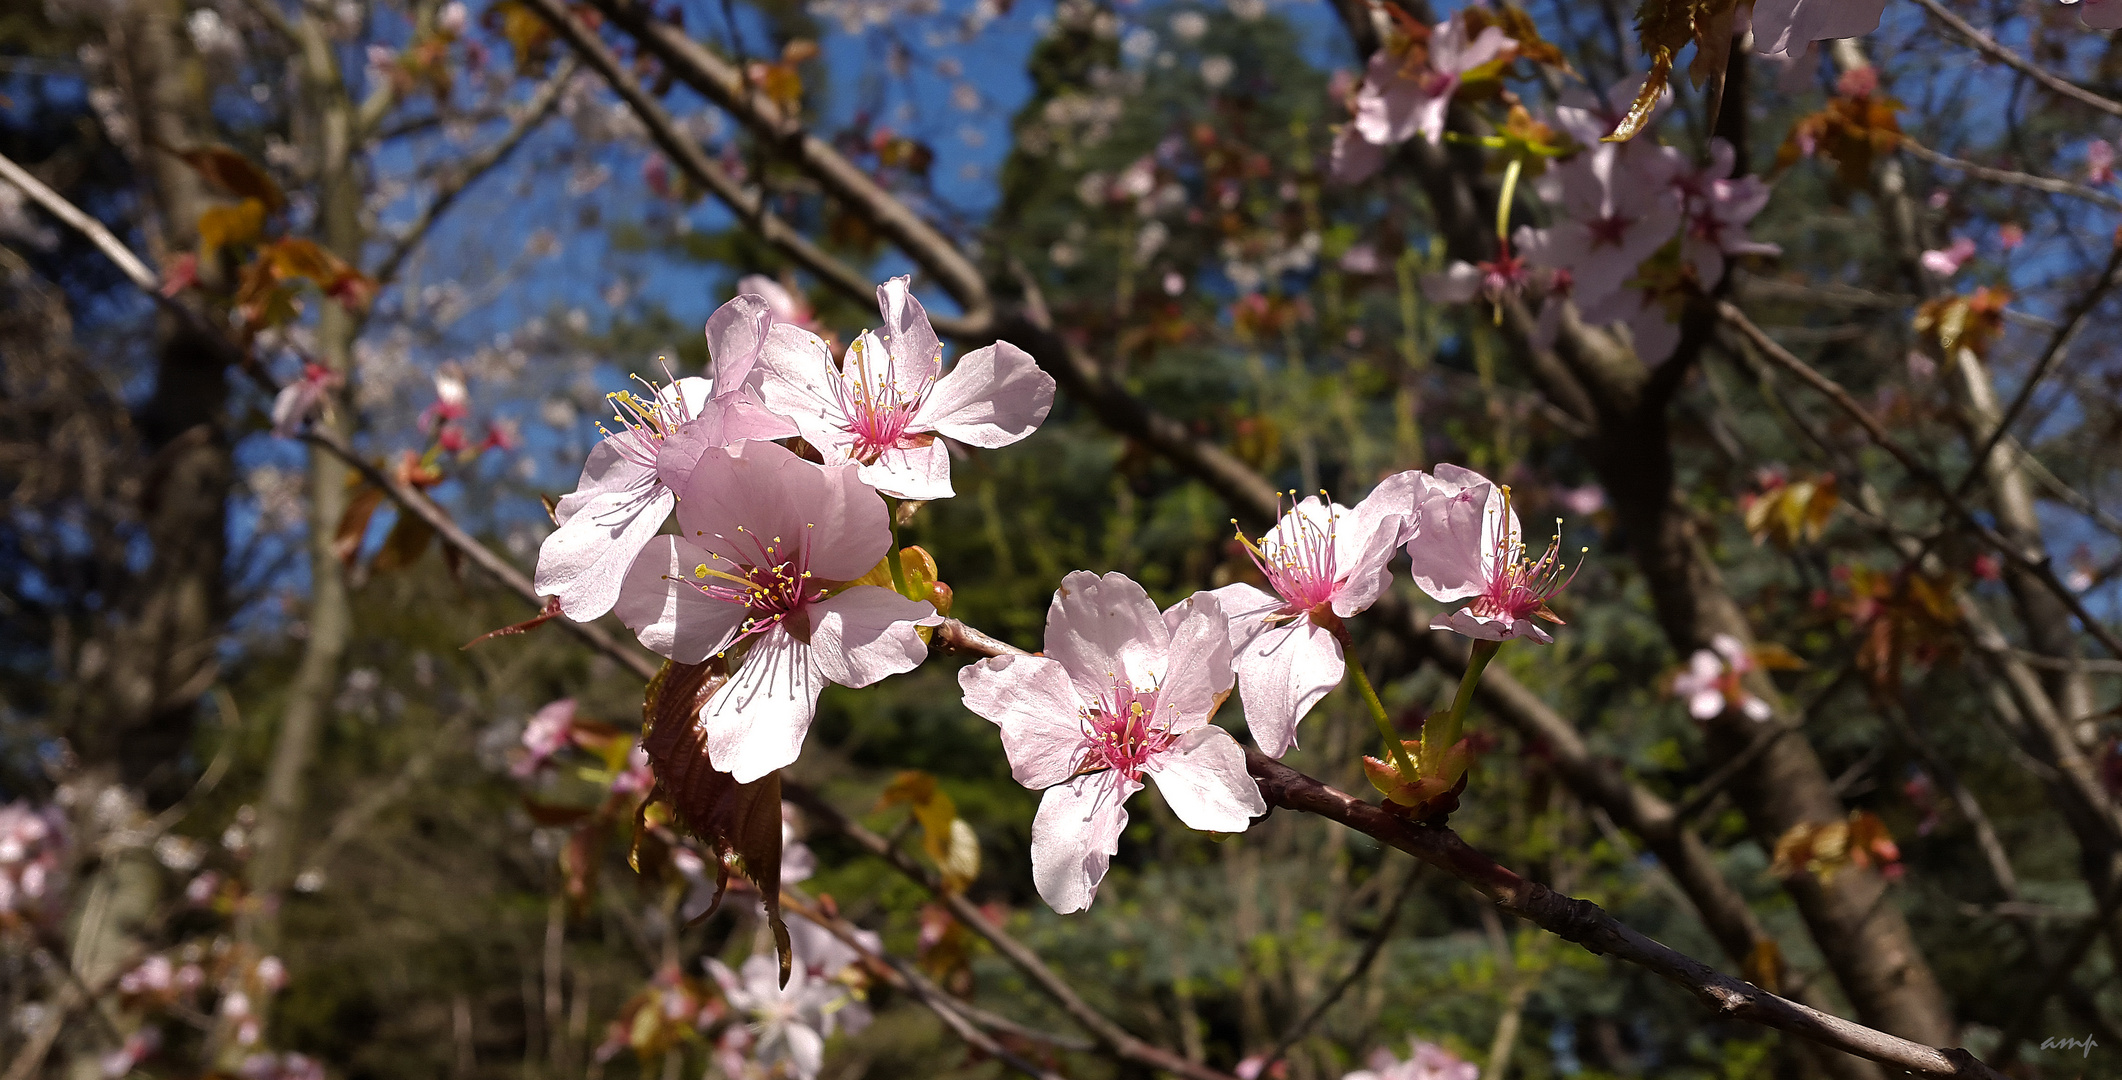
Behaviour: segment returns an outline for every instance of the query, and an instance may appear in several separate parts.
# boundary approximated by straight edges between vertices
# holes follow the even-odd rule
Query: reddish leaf
[[[371,572],[388,573],[406,569],[413,565],[425,551],[435,535],[435,530],[423,519],[408,513],[400,513],[382,546],[370,563]]]
[[[334,535],[333,551],[343,564],[351,566],[359,551],[372,515],[384,496],[383,491],[363,482],[355,491],[342,515]]]
[[[242,199],[255,199],[267,210],[277,212],[286,205],[286,197],[277,183],[262,169],[234,149],[218,146],[207,146],[175,153],[211,184]]]
[[[494,630],[480,636],[461,647],[466,650],[489,639],[526,633],[559,616],[561,612],[558,597],[548,597],[540,614],[522,622]],[[446,553],[456,549],[445,547]]]
[[[644,704],[642,742],[657,780],[647,803],[661,799],[675,812],[678,822],[716,853],[717,891],[708,913],[720,906],[732,869],[752,883],[762,897],[776,942],[783,986],[791,972],[791,944],[779,904],[782,849],[781,789],[778,772],[747,784],[738,784],[730,774],[713,769],[707,751],[705,726],[697,719],[700,708],[729,677],[720,657],[699,665],[668,663],[649,684]]]

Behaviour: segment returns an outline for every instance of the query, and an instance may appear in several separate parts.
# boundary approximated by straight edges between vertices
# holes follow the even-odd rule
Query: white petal
[[[846,440],[847,419],[840,400],[842,382],[826,344],[814,334],[791,324],[778,323],[772,327],[757,362],[755,376],[759,397],[767,408],[794,421],[806,440],[816,445]]]
[[[603,466],[601,474],[592,478],[586,468],[584,486],[561,500],[565,508],[555,507],[561,524],[541,545],[534,586],[541,595],[558,596],[563,611],[575,621],[588,621],[605,615],[617,601],[625,574],[641,550],[662,527],[675,501],[669,490],[655,482],[652,470],[624,460],[601,444],[591,455],[591,469]]]
[[[1234,679],[1229,624],[1216,598],[1198,593],[1174,605],[1165,617],[1179,616],[1172,630],[1156,708],[1156,717],[1172,732],[1182,732],[1207,723],[1219,697],[1230,689]]]
[[[1035,884],[1040,896],[1058,913],[1065,914],[1089,908],[1128,821],[1124,801],[1142,787],[1141,782],[1126,779],[1109,770],[1074,778],[1046,789],[1034,821],[1031,854]]]
[[[1490,508],[1500,506],[1500,498],[1487,478],[1452,464],[1440,464],[1428,479],[1412,537],[1406,543],[1412,579],[1432,598],[1446,603],[1475,595],[1484,590],[1487,576],[1483,554],[1489,539]]]
[[[1096,702],[1110,695],[1115,677],[1134,677],[1130,662],[1137,668],[1155,666],[1159,670],[1142,672],[1145,688],[1159,676],[1170,636],[1157,609],[1141,586],[1118,571],[1100,576],[1080,569],[1066,576],[1051,605],[1046,625],[1045,652],[1064,664],[1083,702]]]
[[[1014,779],[1029,789],[1044,789],[1065,780],[1074,772],[1085,741],[1081,717],[1082,706],[1062,664],[1050,657],[1006,655],[991,658],[961,669],[959,677],[964,703],[969,710],[997,724]]]
[[[950,463],[948,447],[939,437],[924,445],[886,450],[874,463],[859,466],[862,479],[882,493],[903,499],[929,501],[953,497],[954,490],[950,482]]]
[[[916,628],[941,622],[930,603],[910,600],[890,589],[867,585],[854,587],[809,607],[812,660],[823,677],[842,686],[862,687],[916,667],[927,657],[928,649]]]
[[[1187,733],[1170,749],[1150,760],[1145,767],[1173,812],[1187,827],[1203,831],[1230,833],[1245,831],[1252,818],[1266,813],[1267,807],[1257,785],[1247,773],[1243,748],[1222,727],[1206,726]]]
[[[1235,653],[1238,690],[1249,731],[1263,753],[1279,759],[1296,745],[1295,728],[1305,715],[1343,680],[1345,663],[1340,643],[1307,618],[1258,634]]]
[[[941,351],[940,342],[921,304],[911,293],[909,277],[892,278],[878,287],[877,294],[883,322],[879,333],[889,354],[900,392],[910,400],[928,390],[940,369]]]
[[[1055,380],[1042,370],[1029,355],[1008,342],[999,342],[963,355],[928,393],[916,415],[917,428],[936,431],[969,445],[992,448],[1011,444],[1028,436],[1042,423],[1050,411],[1055,396]]]
[[[766,343],[769,329],[773,324],[772,307],[765,297],[749,294],[736,297],[723,305],[711,315],[704,328],[713,368],[713,388],[717,395],[734,393],[745,385]]]
[[[725,648],[748,614],[745,605],[711,598],[694,586],[696,568],[709,563],[709,553],[678,536],[661,535],[653,537],[625,574],[623,588],[612,610],[649,650],[682,663],[697,664]]]
[[[1334,533],[1336,571],[1342,578],[1333,595],[1334,614],[1346,619],[1367,609],[1390,582],[1388,563],[1411,531],[1418,512],[1417,501],[1423,489],[1421,472],[1406,471],[1387,478],[1350,512],[1338,516]]]
[[[814,716],[817,700],[825,681],[812,659],[812,649],[778,627],[758,637],[732,677],[702,708],[701,719],[707,726],[709,758],[714,768],[731,774],[738,783],[748,783],[795,761]]]
[[[785,1028],[784,1035],[788,1046],[789,1060],[792,1071],[799,1080],[814,1080],[823,1065],[824,1041],[818,1032],[800,1023],[791,1023]]]

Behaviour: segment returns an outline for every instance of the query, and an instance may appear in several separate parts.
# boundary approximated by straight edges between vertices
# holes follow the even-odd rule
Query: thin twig
[[[381,288],[394,280],[408,257],[424,240],[445,211],[472,184],[507,159],[554,111],[576,70],[578,61],[571,55],[562,59],[553,74],[541,84],[508,130],[499,140],[456,164],[436,186],[433,196],[370,275]]]
[[[0,178],[13,184],[49,213],[85,236],[139,288],[153,297],[161,298],[158,277],[120,240],[104,225],[41,182],[24,168],[4,155],[0,155]]]
[[[2122,210],[2122,199],[2087,186],[2027,173],[1985,166],[1953,157],[1927,147],[1904,135],[1898,144],[1900,148],[1915,157],[1936,166],[1962,172],[1973,178],[2081,199],[2111,210]]]
[[[1918,459],[1889,434],[1881,423],[1839,384],[1825,377],[1772,339],[1729,301],[1718,301],[1717,314],[1746,337],[1767,359],[1793,374],[1832,401],[1864,429],[1874,443],[1895,459],[1913,478],[1936,494],[1963,524],[2013,564],[2035,575],[2112,655],[2122,659],[2122,640],[2086,608],[2081,599],[2055,576],[2050,555],[2044,550],[2031,556],[1976,515],[1933,468]]]
[[[1396,926],[1407,899],[1412,895],[1419,881],[1419,874],[1412,866],[1399,887],[1385,903],[1379,922],[1356,961],[1337,983],[1319,1000],[1307,1014],[1284,1033],[1264,1056],[1262,1072],[1284,1057],[1369,970],[1383,950]]]
[[[2022,73],[2043,87],[2058,95],[2116,117],[2122,117],[2122,104],[2097,94],[2060,77],[2029,61],[1964,20],[1936,0],[1914,0],[1920,6],[1963,38],[1978,51]]]

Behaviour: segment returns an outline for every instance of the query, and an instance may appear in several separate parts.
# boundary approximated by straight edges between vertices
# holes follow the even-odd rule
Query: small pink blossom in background
[[[2022,245],[2025,239],[2025,231],[2019,224],[2007,222],[1998,228],[1998,241],[2001,248],[2007,251],[2013,250]]]
[[[1388,148],[1368,141],[1352,123],[1340,127],[1336,132],[1331,149],[1328,171],[1329,177],[1334,183],[1345,186],[1359,183],[1378,173],[1386,162]]]
[[[1472,604],[1434,619],[1431,628],[1451,630],[1473,638],[1498,641],[1521,637],[1545,645],[1554,639],[1532,619],[1562,622],[1547,608],[1547,601],[1566,587],[1575,572],[1562,576],[1559,533],[1541,558],[1527,558],[1518,519],[1505,489],[1473,471],[1445,462],[1424,478],[1415,534],[1406,542],[1414,582],[1435,600],[1446,603],[1471,598]]]
[[[1971,238],[1958,236],[1947,248],[1926,250],[1920,256],[1921,265],[1927,270],[1941,277],[1954,276],[1976,253],[1976,244]]]
[[[337,373],[322,365],[305,363],[302,375],[282,388],[276,395],[271,411],[272,431],[277,437],[292,438],[321,407],[329,390],[339,385],[341,380]]]
[[[284,989],[288,981],[287,971],[282,961],[275,956],[267,956],[258,961],[253,970],[253,974],[262,988],[269,992],[276,993]]]
[[[810,977],[806,965],[794,965],[787,986],[780,986],[778,962],[770,955],[754,954],[735,972],[716,958],[705,961],[731,1010],[745,1020],[750,1039],[744,1041],[742,1052],[771,1072],[781,1065],[797,1080],[814,1080],[822,1066],[825,1040],[842,1025],[855,1032],[868,1022],[868,1009],[850,1000],[846,986]]]
[[[1277,1059],[1271,1067],[1267,1065],[1264,1054],[1254,1054],[1239,1061],[1232,1072],[1240,1080],[1260,1080],[1264,1076],[1269,1080],[1286,1080],[1289,1071],[1286,1059]]]
[[[1906,356],[1906,366],[1911,379],[1919,381],[1928,380],[1936,374],[1936,361],[1929,356],[1917,350],[1911,350]]]
[[[762,396],[770,408],[793,419],[805,439],[832,465],[854,463],[863,480],[885,494],[905,499],[932,500],[951,497],[950,454],[943,438],[990,449],[1018,442],[1040,427],[1052,407],[1056,383],[1026,353],[1005,341],[967,352],[944,374],[939,340],[905,276],[878,287],[882,332],[863,332],[836,370],[830,351],[816,336],[793,325],[776,325],[762,360]]]
[[[201,873],[192,879],[186,886],[185,895],[187,901],[195,905],[203,906],[211,902],[219,890],[222,876],[216,871],[209,870]]]
[[[453,0],[442,8],[436,18],[437,28],[446,34],[453,36],[461,36],[468,27],[469,15],[466,5],[458,0]]]
[[[643,398],[624,393],[610,395],[621,430],[608,433],[590,452],[575,491],[559,499],[553,514],[559,527],[541,545],[534,584],[540,595],[558,597],[562,611],[576,621],[589,621],[611,611],[627,569],[669,517],[678,485],[682,485],[703,453],[743,439],[777,439],[797,434],[796,425],[767,411],[753,396],[757,383],[755,371],[771,322],[770,303],[759,295],[741,295],[718,309],[706,324],[713,378],[681,378]]]
[[[116,1080],[129,1074],[159,1049],[162,1043],[162,1035],[159,1027],[145,1026],[127,1036],[120,1047],[105,1054],[99,1060],[101,1073],[108,1080]]]
[[[1558,501],[1571,513],[1581,517],[1589,517],[1605,509],[1607,502],[1603,487],[1594,482],[1560,490]]]
[[[852,465],[819,466],[771,442],[746,441],[704,453],[678,493],[677,516],[682,535],[653,536],[624,576],[613,610],[650,650],[687,664],[745,645],[731,678],[700,709],[712,765],[744,784],[795,761],[826,682],[860,688],[918,666],[928,652],[915,627],[939,622],[930,603],[909,600],[887,588],[863,584],[829,592],[828,584],[858,579],[879,563],[892,547],[886,505]]]
[[[1765,722],[1774,715],[1768,703],[1745,689],[1742,678],[1759,667],[1740,639],[1728,634],[1717,634],[1712,639],[1713,649],[1699,649],[1691,656],[1688,668],[1675,676],[1672,682],[1672,692],[1687,701],[1690,715],[1701,722],[1713,719],[1734,707],[1751,719]]]
[[[1295,726],[1344,678],[1345,664],[1341,643],[1330,628],[1368,608],[1391,581],[1386,566],[1413,527],[1419,473],[1403,472],[1387,479],[1353,509],[1310,496],[1297,504],[1255,543],[1241,539],[1270,590],[1239,582],[1210,592],[1227,618],[1237,685],[1247,725],[1262,752],[1279,759],[1296,745]]]
[[[19,800],[0,808],[0,927],[21,920],[41,921],[57,915],[58,884],[68,839],[65,817],[54,807],[38,808]]]
[[[1342,1080],[1478,1080],[1480,1072],[1477,1066],[1463,1060],[1436,1044],[1413,1038],[1410,1057],[1404,1062],[1383,1048],[1373,1052],[1367,1062],[1368,1068],[1346,1074]]]
[[[1878,91],[1879,83],[1879,76],[1876,68],[1867,66],[1845,70],[1836,80],[1836,90],[1842,96],[1854,98],[1868,98]]]
[[[570,743],[576,711],[576,701],[572,698],[562,698],[541,707],[526,724],[521,740],[525,753],[511,767],[512,774],[520,778],[531,776],[544,766],[549,759]]]
[[[651,193],[660,198],[669,198],[671,194],[669,162],[661,155],[656,153],[650,153],[642,161],[642,177],[645,185]],[[746,291],[740,285],[739,292]]]
[[[2087,146],[2087,181],[2093,184],[2107,184],[2116,181],[2114,146],[2106,140],[2094,139]]]
[[[1761,0],[1753,7],[1752,21],[1756,53],[1796,55],[1813,41],[1865,36],[1878,29],[1886,0]]]
[[[246,1057],[236,1071],[240,1080],[327,1080],[323,1065],[315,1059],[296,1053],[281,1054],[259,1053]]]
[[[1044,655],[1004,655],[961,669],[959,680],[967,708],[997,724],[1014,777],[1026,787],[1045,792],[1033,824],[1032,857],[1035,888],[1057,913],[1088,909],[1128,823],[1124,803],[1152,778],[1171,810],[1189,829],[1225,833],[1241,832],[1268,808],[1245,767],[1245,752],[1229,733],[1211,723],[1212,714],[1233,683],[1229,623],[1215,600],[1199,595],[1160,613],[1141,586],[1120,573],[1100,575],[1078,570],[1066,576],[1049,609]]]
[[[1444,304],[1465,303],[1478,298],[1492,305],[1501,303],[1505,298],[1520,295],[1533,279],[1531,264],[1505,247],[1494,260],[1477,263],[1454,261],[1443,272],[1422,274],[1420,283],[1425,296],[1434,303]],[[1535,230],[1520,228],[1520,248],[1534,243]]]
[[[806,329],[815,329],[814,312],[806,300],[799,294],[792,291],[775,279],[762,274],[751,274],[737,281],[736,290],[740,295],[749,294],[761,296],[767,301],[773,323],[787,323]]]
[[[460,367],[453,362],[444,362],[433,377],[436,395],[435,401],[419,415],[419,427],[423,432],[433,430],[437,424],[444,424],[461,419],[468,414],[469,402],[468,385]]]
[[[1625,286],[1642,262],[1670,240],[1682,223],[1681,207],[1672,192],[1676,161],[1671,155],[1624,151],[1621,144],[1601,144],[1556,167],[1546,191],[1559,204],[1556,222],[1545,230],[1520,230],[1521,248],[1528,263],[1570,271],[1575,295],[1580,306],[1594,305]]]
[[[1941,210],[1950,204],[1951,194],[1947,189],[1937,188],[1932,191],[1925,201],[1932,210]]]
[[[1710,164],[1700,169],[1675,167],[1671,180],[1684,214],[1681,254],[1704,289],[1713,289],[1723,276],[1727,255],[1781,255],[1780,246],[1750,239],[1745,226],[1765,207],[1770,193],[1768,185],[1753,175],[1730,179],[1736,166],[1736,153],[1731,143],[1720,137],[1710,140]]]
[[[1434,26],[1428,42],[1428,62],[1425,67],[1411,70],[1404,57],[1387,48],[1374,53],[1367,65],[1365,81],[1357,91],[1354,127],[1365,140],[1380,147],[1404,143],[1419,133],[1433,145],[1441,142],[1448,106],[1464,74],[1501,57],[1517,44],[1494,25],[1469,41],[1463,19],[1453,18]]]

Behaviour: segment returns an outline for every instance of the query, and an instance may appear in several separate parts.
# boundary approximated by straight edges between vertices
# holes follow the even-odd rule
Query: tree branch
[[[1915,0],[1921,7],[1964,39],[1979,52],[2020,72],[2055,94],[2113,116],[2122,117],[2122,104],[2099,95],[2064,79],[2029,61],[1964,20],[1936,0]]]
[[[371,275],[379,287],[386,286],[394,280],[406,259],[423,241],[441,216],[468,187],[505,160],[556,109],[568,81],[576,71],[576,59],[570,56],[561,61],[554,73],[538,88],[508,131],[498,141],[461,162],[438,182],[433,197],[399,238]]]

